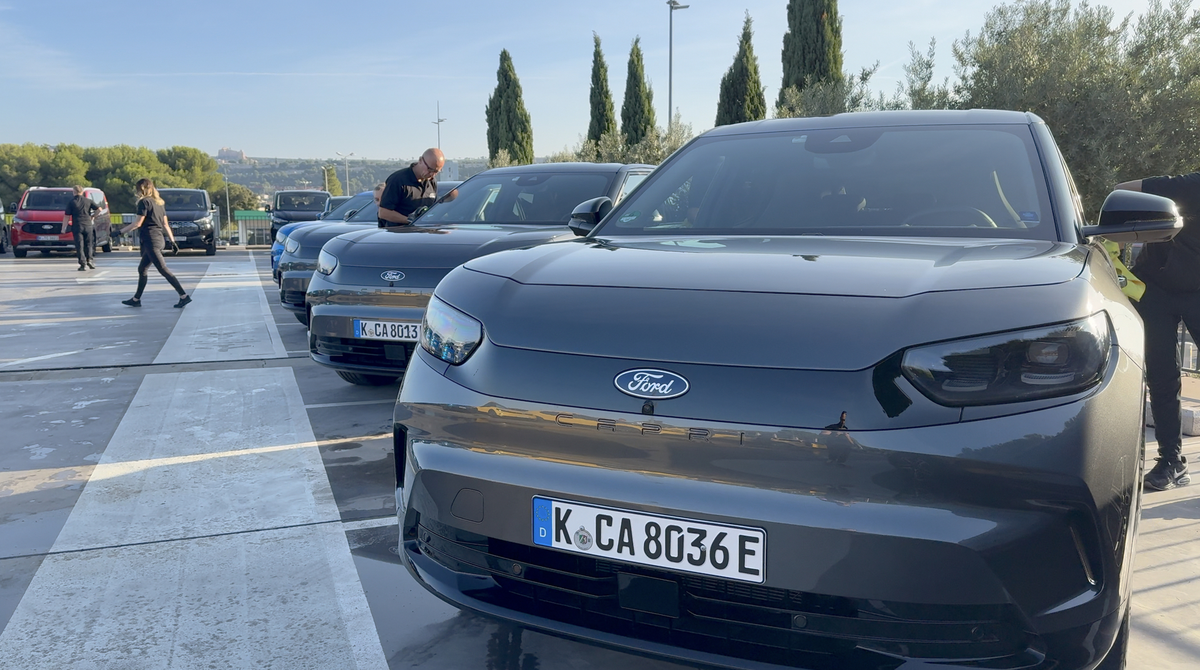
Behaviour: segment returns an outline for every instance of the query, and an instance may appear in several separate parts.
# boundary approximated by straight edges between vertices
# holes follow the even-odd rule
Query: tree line
[[[890,95],[870,88],[879,63],[851,74],[843,70],[842,21],[836,0],[787,0],[787,27],[781,50],[783,76],[773,110],[768,108],[753,44],[753,20],[747,11],[732,64],[721,79],[714,126],[779,117],[824,116],[848,111],[991,108],[1033,112],[1046,121],[1068,160],[1088,212],[1094,212],[1115,183],[1153,175],[1186,173],[1200,168],[1200,12],[1192,11],[1191,0],[1151,0],[1144,14],[1117,21],[1111,8],[1068,0],[1017,0],[992,8],[978,33],[969,33],[952,44],[955,76],[938,83],[933,80],[936,41],[922,51],[909,42],[910,61],[904,68],[904,79]],[[618,129],[600,37],[594,34],[589,126],[579,145],[548,157],[553,161],[590,160],[658,163],[689,139],[693,131],[673,117],[666,130],[657,126],[652,105],[653,93],[645,79],[640,40],[635,37],[630,50],[624,100]],[[520,85],[509,53],[503,50],[497,86],[487,107],[489,157],[492,165],[533,162],[532,123],[522,101]]]
[[[112,211],[125,213],[135,211],[134,185],[140,178],[151,178],[159,188],[195,188],[207,190],[223,214],[226,210],[226,187],[216,161],[198,148],[178,146],[155,151],[146,148],[124,145],[84,148],[74,144],[42,145],[26,144],[0,144],[0,198],[6,203],[15,202],[27,188],[34,186],[61,187],[79,185],[97,187],[105,192]],[[258,208],[258,198],[250,189],[240,184],[228,183],[230,210]]]

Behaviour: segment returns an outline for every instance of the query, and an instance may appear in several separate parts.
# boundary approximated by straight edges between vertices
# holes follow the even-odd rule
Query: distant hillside
[[[251,158],[251,162],[222,164],[222,170],[231,182],[246,186],[258,194],[267,195],[277,190],[312,188],[325,189],[322,166],[333,165],[337,167],[337,175],[347,193],[355,193],[372,189],[375,184],[382,182],[394,171],[408,165],[411,161],[350,160],[349,164],[350,174],[347,189],[346,162],[340,161],[303,159]],[[486,168],[486,158],[449,160],[440,177],[444,179],[464,179]]]

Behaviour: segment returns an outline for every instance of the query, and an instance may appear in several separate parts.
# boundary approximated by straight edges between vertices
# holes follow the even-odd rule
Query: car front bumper
[[[411,572],[428,590],[459,606],[560,635],[677,660],[729,667],[876,668],[907,658],[906,668],[996,667],[1090,669],[1112,648],[1129,595],[1129,577],[1140,495],[1140,369],[1123,359],[1113,366],[1101,387],[1082,400],[1020,414],[936,426],[852,433],[858,447],[844,455],[818,446],[817,430],[697,422],[518,401],[474,392],[439,374],[447,365],[418,350],[400,393],[395,419],[401,552]],[[532,542],[531,499],[536,496],[709,522],[760,527],[767,536],[766,579],[759,586],[539,548]],[[620,607],[620,574],[650,577],[677,583],[681,615],[674,618]]]
[[[297,313],[304,313],[306,309],[305,295],[315,270],[315,263],[313,268],[308,270],[297,270],[279,271],[278,281],[280,288],[280,304],[284,308]]]
[[[310,356],[315,362],[339,370],[366,374],[402,376],[417,349],[417,343],[356,337],[354,322],[358,319],[392,321],[421,322],[428,299],[427,294],[398,293],[388,294],[378,287],[335,285],[314,274],[306,297],[309,313],[309,340]]]

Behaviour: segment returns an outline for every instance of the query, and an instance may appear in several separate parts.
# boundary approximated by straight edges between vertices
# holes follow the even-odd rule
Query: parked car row
[[[312,358],[356,383],[386,383],[403,376],[393,420],[401,556],[418,583],[456,606],[545,632],[705,667],[1123,669],[1128,645],[1133,555],[1142,491],[1144,368],[1140,319],[1122,292],[1099,237],[1122,242],[1168,240],[1183,226],[1173,202],[1138,192],[1115,191],[1089,223],[1052,134],[1032,113],[973,111],[875,113],[764,121],[717,128],[694,140],[658,166],[530,166],[487,171],[464,182],[406,229],[342,229],[322,243],[304,299]]]
[[[45,255],[55,252],[75,252],[75,239],[69,228],[64,229],[63,222],[67,205],[75,195],[70,187],[30,187],[10,206],[14,214],[12,227],[4,226],[0,246],[0,254],[11,248],[16,257],[25,258],[31,250]],[[164,208],[176,242],[181,249],[202,249],[208,256],[216,253],[219,223],[216,208],[205,189],[164,188],[159,191],[164,201]],[[119,222],[114,223],[105,193],[100,189],[86,186],[83,195],[100,208],[94,217],[96,233],[96,248],[110,253],[119,238]]]

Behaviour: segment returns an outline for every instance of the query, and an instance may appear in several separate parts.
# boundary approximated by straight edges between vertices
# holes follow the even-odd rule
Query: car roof
[[[1041,123],[1041,119],[1032,113],[1003,110],[974,109],[970,110],[902,110],[846,113],[823,117],[807,117],[780,119],[771,119],[720,126],[703,133],[704,137],[737,135],[766,132],[794,130],[810,130],[865,127],[966,125],[1026,124]]]
[[[613,173],[625,168],[644,168],[651,170],[655,166],[640,164],[606,163],[570,162],[561,163],[544,163],[494,168],[484,171],[491,175],[558,172],[565,173]]]
[[[157,189],[161,192],[164,191],[182,191],[207,192],[205,189],[187,188],[181,188],[170,187],[166,188]]]

